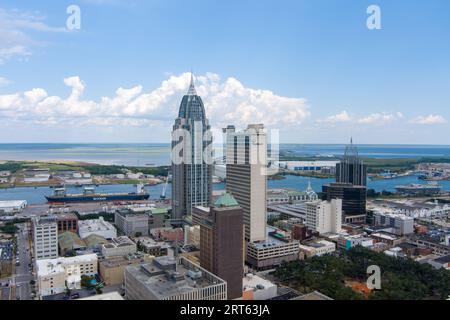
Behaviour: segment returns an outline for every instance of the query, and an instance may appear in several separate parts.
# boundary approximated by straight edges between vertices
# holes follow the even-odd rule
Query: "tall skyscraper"
[[[173,127],[172,138],[172,217],[178,219],[191,214],[192,208],[196,206],[209,206],[212,193],[212,137],[210,133],[210,126],[205,113],[205,109],[201,97],[197,95],[194,84],[193,76],[191,74],[191,81],[188,92],[182,99],[178,116]]]
[[[192,217],[200,224],[200,265],[204,268],[227,282],[227,295],[228,299],[235,299],[241,297],[243,290],[242,286],[244,261],[243,260],[244,243],[243,238],[243,210],[231,194],[225,193],[216,200],[215,205],[209,208],[203,207],[194,207]]]
[[[232,194],[242,208],[244,213],[244,222],[245,240],[249,242],[262,241],[266,240],[266,228],[267,214],[266,210],[267,184],[266,170],[267,168],[267,136],[262,124],[248,125],[246,130],[239,132],[230,129],[227,133],[227,144],[226,187],[228,192]]]
[[[359,157],[358,152],[356,147],[351,138],[350,145],[346,146],[344,157],[342,161],[336,165],[336,182],[341,183],[349,183],[356,186],[367,186],[367,167]]]

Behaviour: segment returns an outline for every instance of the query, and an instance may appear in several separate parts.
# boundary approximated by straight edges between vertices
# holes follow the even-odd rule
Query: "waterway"
[[[47,187],[16,187],[18,188],[0,189],[0,200],[25,200],[30,204],[42,204],[46,202],[45,195],[51,195],[54,189]],[[308,187],[308,182],[311,181],[311,186],[316,192],[320,192],[323,184],[334,182],[334,179],[324,179],[303,177],[290,175],[281,180],[268,180],[268,187],[272,189],[279,188],[286,188],[300,190],[304,190]],[[418,179],[417,176],[407,176],[394,179],[368,181],[368,188],[380,192],[384,190],[394,192],[397,185],[416,183],[423,184],[427,182]],[[122,184],[114,185],[100,185],[96,187],[96,191],[102,193],[133,192],[137,189],[134,185]],[[150,199],[159,199],[163,186],[163,184],[152,186],[146,186],[145,190],[150,193]],[[67,187],[67,193],[81,193],[83,188],[77,187]],[[450,191],[450,181],[438,181],[445,191]],[[225,183],[218,183],[213,186],[214,190],[225,190]],[[169,184],[166,193],[167,198],[171,198],[171,188]]]

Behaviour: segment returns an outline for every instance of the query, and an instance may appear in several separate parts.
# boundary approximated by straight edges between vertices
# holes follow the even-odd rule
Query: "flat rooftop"
[[[5,207],[19,207],[27,205],[27,201],[25,200],[10,200],[6,201],[0,201],[0,208]]]
[[[37,272],[39,276],[43,276],[65,272],[65,266],[78,263],[86,263],[93,262],[97,263],[97,259],[98,259],[96,254],[87,254],[83,255],[65,258],[66,257],[61,257],[54,259],[45,259],[36,261],[37,268]]]
[[[450,255],[445,255],[447,256],[444,256],[434,259],[435,262],[442,263],[450,263]]]
[[[78,300],[124,300],[124,298],[116,291],[114,292],[113,292],[97,295],[92,296],[80,299]]]
[[[92,220],[79,220],[78,225],[80,232],[86,232],[103,231],[114,230],[115,228],[112,224],[102,219],[96,219]]]
[[[246,274],[244,278],[243,279],[243,289],[245,290],[250,288],[257,289],[267,289],[267,288],[276,286],[275,284],[266,279],[254,274]]]
[[[184,258],[179,258],[177,265],[177,273],[174,269],[175,263],[175,258],[166,256],[156,258],[150,263],[145,264],[128,266],[126,269],[130,274],[150,292],[159,299],[165,299],[170,297],[187,293],[201,289],[210,286],[224,282],[223,280],[213,275],[204,269],[196,265]],[[198,275],[193,280],[191,275]],[[209,277],[205,277],[205,274],[209,274]],[[182,261],[189,262],[184,264]]]
[[[271,233],[278,230],[278,229],[271,227],[267,226],[266,229],[267,236],[265,241],[255,242],[251,244],[258,249],[267,249],[271,247],[284,246],[293,242],[297,242],[299,241],[293,240],[285,241],[281,240],[276,237],[270,235],[270,232]]]

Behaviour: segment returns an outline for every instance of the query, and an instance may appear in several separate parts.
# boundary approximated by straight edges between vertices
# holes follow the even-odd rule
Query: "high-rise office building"
[[[227,192],[231,193],[242,208],[244,213],[244,222],[245,240],[249,242],[262,241],[266,240],[266,231],[267,211],[266,213],[267,181],[266,173],[267,167],[267,136],[262,124],[248,125],[247,130],[237,132],[232,129],[228,130],[227,135],[227,143],[226,186]]]
[[[235,299],[242,296],[242,281],[244,273],[243,248],[244,244],[243,235],[243,210],[231,194],[225,193],[216,200],[215,205],[208,208],[204,207],[195,207],[193,210],[193,218],[200,223],[200,265],[204,268],[227,282],[227,295],[228,299]]]
[[[353,185],[360,186],[367,186],[367,167],[359,157],[357,149],[355,145],[353,145],[353,141],[351,138],[350,145],[346,146],[343,160],[339,163],[336,164],[336,182],[341,183],[349,183]]]
[[[322,191],[325,195],[325,200],[330,201],[333,199],[342,199],[342,211],[345,217],[345,221],[351,223],[364,222],[366,215],[366,199],[367,201],[366,188],[363,186],[355,186],[349,183],[332,183],[330,184],[326,184],[322,186]]]
[[[328,233],[337,233],[341,232],[342,218],[342,199],[333,199],[330,201],[320,201],[320,200],[307,203],[306,224],[308,228],[321,234]]]
[[[196,206],[209,206],[211,200],[212,190],[212,167],[211,163],[212,153],[212,138],[210,134],[210,126],[205,113],[205,109],[202,100],[195,90],[193,77],[191,74],[191,81],[188,92],[182,99],[178,116],[173,127],[172,138],[172,217],[178,219],[191,214],[192,208]]]

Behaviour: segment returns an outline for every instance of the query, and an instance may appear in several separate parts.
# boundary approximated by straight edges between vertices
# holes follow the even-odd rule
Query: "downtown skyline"
[[[81,30],[74,32],[65,31],[66,9],[70,1],[49,5],[24,2],[19,5],[5,0],[0,7],[0,115],[4,121],[0,129],[0,143],[43,142],[93,142],[156,143],[170,141],[170,129],[181,99],[189,86],[190,68],[195,72],[197,89],[203,100],[212,127],[217,131],[231,123],[242,129],[249,123],[264,123],[268,129],[280,129],[280,143],[347,143],[352,135],[356,144],[447,144],[449,112],[447,108],[450,82],[448,78],[450,46],[441,39],[448,38],[450,5],[444,1],[419,1],[405,6],[406,2],[377,1],[382,13],[382,30],[367,30],[366,25],[368,1],[353,2],[344,8],[337,0],[321,3],[286,1],[279,5],[267,2],[249,2],[239,5],[235,2],[215,3],[196,1],[188,5],[179,1],[146,3],[137,0],[128,5],[122,1],[84,1],[77,2],[81,9]],[[226,19],[217,15],[220,11],[230,12]]]

